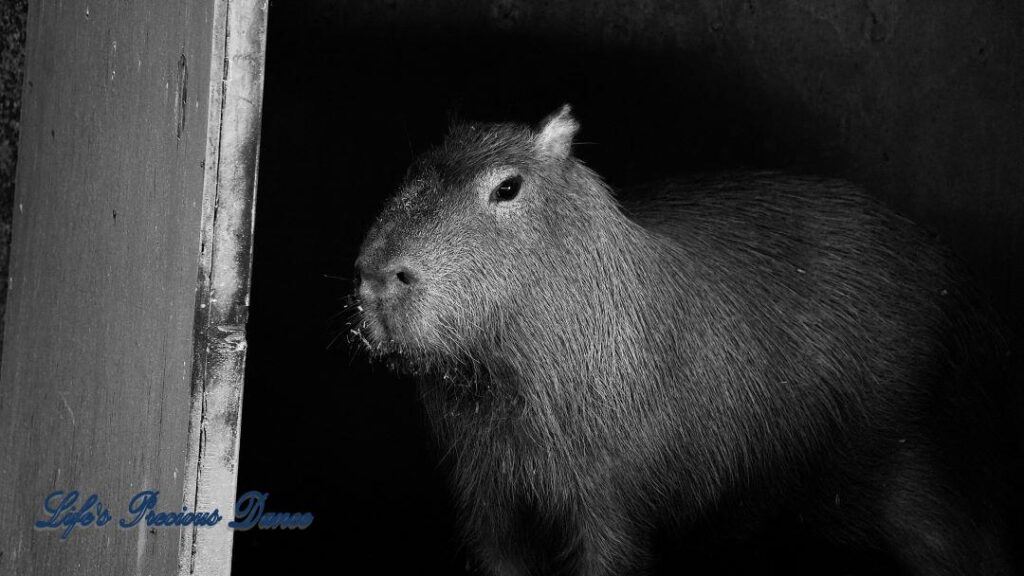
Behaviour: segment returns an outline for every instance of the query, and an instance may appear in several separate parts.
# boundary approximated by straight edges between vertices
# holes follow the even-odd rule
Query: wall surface
[[[842,176],[862,184],[897,210],[939,234],[965,262],[1008,322],[1019,327],[1024,314],[1024,93],[1024,5],[1015,0],[890,0],[675,1],[497,0],[470,3],[447,0],[273,2],[268,45],[268,73],[246,394],[247,427],[242,445],[240,488],[268,490],[274,509],[315,511],[318,520],[306,533],[245,533],[236,538],[236,566],[273,568],[272,550],[288,551],[278,567],[301,571],[326,549],[344,565],[365,564],[382,573],[459,573],[465,564],[454,534],[451,506],[412,386],[350,351],[338,315],[351,288],[352,266],[363,234],[413,156],[440,138],[451,114],[482,120],[537,121],[568,100],[583,125],[576,153],[617,188],[674,173],[737,167],[775,168]],[[323,465],[339,459],[340,474]]]
[[[115,524],[127,514],[129,499],[141,489],[159,490],[162,510],[181,510],[189,417],[191,366],[207,136],[207,115],[213,2],[202,0],[170,3],[157,0],[130,3],[100,0],[88,2],[35,2],[30,5],[7,321],[0,387],[0,574],[170,574],[178,568],[179,530],[140,526],[126,531]],[[78,527],[64,541],[56,531],[32,529],[35,522],[44,519],[43,497],[55,490],[81,490],[83,499],[95,493],[114,518],[106,527]]]

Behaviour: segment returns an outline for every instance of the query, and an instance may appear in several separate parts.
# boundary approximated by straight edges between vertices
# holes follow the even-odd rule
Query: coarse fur
[[[846,181],[747,172],[650,186],[641,202],[621,207],[601,178],[570,154],[577,123],[566,106],[534,128],[509,124],[455,124],[442,144],[419,158],[367,236],[358,262],[360,314],[353,332],[375,356],[418,377],[427,414],[451,470],[465,541],[485,574],[644,574],[659,564],[663,532],[684,558],[744,537],[755,539],[797,517],[802,533],[857,550],[887,553],[909,574],[1011,573],[1000,510],[1005,501],[999,459],[1017,448],[992,446],[1002,431],[985,382],[1002,352],[945,252],[928,236]],[[522,182],[514,198],[495,196],[511,179]]]

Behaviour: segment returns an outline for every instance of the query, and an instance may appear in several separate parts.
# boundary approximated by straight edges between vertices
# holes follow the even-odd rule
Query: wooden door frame
[[[246,332],[249,298],[264,75],[268,5],[269,0],[216,0],[214,7],[213,45],[211,59],[209,114],[204,183],[201,250],[195,312],[192,393],[183,502],[192,503],[191,509],[233,511],[236,493],[245,362],[247,347]],[[179,575],[230,575],[233,531],[222,524],[211,529],[193,527],[182,531],[179,552]]]
[[[121,573],[227,576],[230,572],[239,439],[269,0],[226,0],[53,2],[30,0],[17,183],[15,191],[10,286],[0,380],[0,574],[76,573],[86,576]],[[132,494],[159,490],[159,512],[218,510],[222,520],[214,526],[167,526],[148,522],[121,527]],[[74,525],[67,539],[45,505],[48,495],[73,491],[97,495],[114,518]]]

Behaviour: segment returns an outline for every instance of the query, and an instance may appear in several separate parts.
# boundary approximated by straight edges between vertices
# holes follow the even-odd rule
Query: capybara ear
[[[572,115],[570,104],[564,104],[560,109],[551,114],[540,123],[535,140],[535,149],[538,155],[545,158],[564,159],[569,156],[573,139],[580,125]]]

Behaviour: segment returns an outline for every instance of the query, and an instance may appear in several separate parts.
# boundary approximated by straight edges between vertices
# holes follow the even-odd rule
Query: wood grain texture
[[[183,499],[195,510],[233,510],[237,485],[243,385],[247,345],[245,327],[248,315],[256,184],[265,61],[268,0],[222,0],[215,3],[212,78],[222,78],[211,87],[202,234],[203,238],[196,305],[195,338],[195,368],[192,379],[193,399],[190,417],[188,465]],[[224,524],[211,528],[193,528],[182,532],[179,561],[179,575],[227,576],[230,572],[233,532]]]
[[[169,574],[177,569],[180,534],[177,528],[77,528],[65,542],[55,532],[34,530],[32,524],[43,516],[42,500],[49,491],[74,489],[97,494],[118,520],[132,495],[143,489],[159,490],[161,510],[181,511],[187,448],[195,308],[206,156],[213,0],[185,0],[180,2],[95,0],[88,2],[34,2],[30,5],[8,315],[0,392],[0,574]]]

